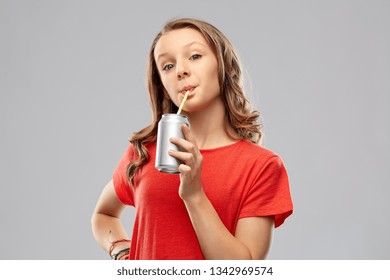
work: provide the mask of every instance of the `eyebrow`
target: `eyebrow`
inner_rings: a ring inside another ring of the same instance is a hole
[[[185,47],[182,48],[188,48],[192,46],[193,45],[198,44],[204,47],[206,47],[206,46],[198,41],[193,41],[189,43],[183,46]],[[156,61],[157,61],[162,57],[169,55],[169,53],[165,53],[167,52],[163,53],[162,53],[158,55]]]

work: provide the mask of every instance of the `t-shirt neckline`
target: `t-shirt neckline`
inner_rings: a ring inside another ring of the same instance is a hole
[[[218,147],[207,149],[200,149],[198,150],[202,153],[212,152],[221,150],[228,149],[243,142],[244,141],[246,140],[239,140],[233,143]]]

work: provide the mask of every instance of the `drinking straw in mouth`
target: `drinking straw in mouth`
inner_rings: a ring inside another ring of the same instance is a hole
[[[179,109],[178,108],[177,114],[180,114],[183,108],[184,104],[185,103],[190,92],[191,91],[187,90],[181,103]]]

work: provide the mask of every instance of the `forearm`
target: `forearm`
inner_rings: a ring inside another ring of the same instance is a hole
[[[116,240],[125,239],[129,239],[125,229],[120,219],[121,218],[114,217],[104,214],[97,213],[93,215],[91,222],[92,222],[92,228],[93,234],[98,244],[105,250],[109,252],[112,242]],[[127,248],[131,245],[126,242],[116,243],[114,253],[122,249]]]
[[[233,235],[227,229],[221,220],[213,206],[203,191],[198,195],[189,199],[184,201],[203,253],[204,257],[207,259],[252,259],[252,258],[249,248]]]

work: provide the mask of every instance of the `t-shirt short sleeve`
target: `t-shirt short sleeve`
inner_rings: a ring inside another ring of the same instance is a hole
[[[127,167],[130,162],[135,158],[135,153],[132,144],[130,144],[120,160],[113,174],[113,180],[114,188],[119,199],[123,204],[127,205],[134,206],[134,189],[129,182],[127,176]]]
[[[247,196],[244,201],[240,214],[240,218],[254,216],[274,216],[274,224],[275,228],[280,226],[284,222],[286,218],[292,214],[293,210],[293,206],[290,191],[288,177],[283,161],[279,156],[275,155],[268,159],[260,170],[255,179],[253,184],[248,192]]]

